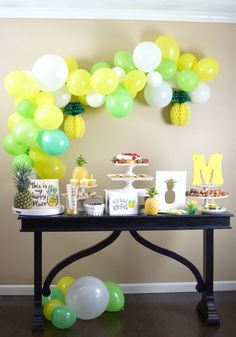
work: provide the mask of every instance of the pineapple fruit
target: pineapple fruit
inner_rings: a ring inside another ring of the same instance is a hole
[[[172,99],[172,103],[174,103],[174,104],[171,108],[170,113],[170,117],[171,123],[177,126],[182,126],[187,124],[190,118],[190,110],[186,102],[190,101],[190,97],[188,93],[183,91],[174,91]]]
[[[58,205],[58,200],[57,191],[57,187],[56,189],[53,185],[49,185],[47,191],[47,202],[49,206],[54,207]]]
[[[153,187],[148,189],[147,193],[149,196],[150,197],[146,199],[144,207],[145,207],[145,211],[147,215],[157,215],[159,209],[159,205],[158,201],[155,197],[158,193],[154,186]]]
[[[166,183],[167,188],[167,192],[165,194],[165,199],[166,203],[170,204],[174,203],[175,199],[175,192],[173,191],[174,185],[175,187],[176,181],[173,179],[169,179],[165,181]]]
[[[31,209],[32,207],[32,193],[29,191],[30,183],[31,168],[30,168],[26,165],[16,165],[14,169],[13,168],[14,177],[14,181],[17,189],[17,193],[15,194],[14,201],[14,206],[15,208],[24,209]]]
[[[74,169],[72,174],[72,178],[75,179],[79,180],[84,179],[88,179],[88,175],[89,176],[87,168],[85,166],[86,162],[87,163],[85,159],[82,155],[79,155],[76,159],[77,166]]]
[[[82,138],[84,134],[85,130],[85,123],[83,118],[80,114],[85,111],[83,106],[78,102],[71,102],[65,106],[64,111],[65,118],[64,123],[64,130],[68,138]]]

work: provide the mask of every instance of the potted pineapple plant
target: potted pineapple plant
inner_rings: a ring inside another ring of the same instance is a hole
[[[17,191],[14,197],[14,208],[21,209],[31,209],[32,207],[32,201],[33,197],[31,191],[29,190],[30,184],[30,182],[31,168],[24,164],[22,165],[16,165],[14,169],[13,170],[14,176],[14,180]]]
[[[147,215],[156,215],[158,214],[159,206],[158,200],[155,197],[158,193],[155,187],[152,187],[147,190],[147,193],[149,196],[146,200],[144,205],[145,211]]]

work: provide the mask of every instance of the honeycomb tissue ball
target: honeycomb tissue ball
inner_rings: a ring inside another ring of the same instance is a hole
[[[170,114],[171,123],[177,126],[182,126],[187,124],[189,120],[190,116],[190,110],[187,104],[183,103],[182,104],[176,103],[171,107]]]

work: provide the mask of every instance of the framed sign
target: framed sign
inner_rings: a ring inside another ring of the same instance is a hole
[[[56,208],[60,207],[59,188],[59,183],[58,179],[33,179],[35,180],[31,180],[30,190],[31,190],[33,197],[33,205],[32,209]]]
[[[138,194],[135,192],[128,192],[111,190],[109,191],[106,190],[106,211],[111,215],[128,215],[137,214],[138,212]]]
[[[186,171],[156,171],[156,188],[159,193],[157,197],[159,204],[160,210],[182,209],[185,207],[186,197]]]

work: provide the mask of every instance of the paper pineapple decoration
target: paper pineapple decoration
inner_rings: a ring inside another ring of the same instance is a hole
[[[17,193],[15,194],[14,201],[14,206],[15,208],[24,209],[31,209],[32,207],[32,194],[29,189],[30,185],[30,182],[31,168],[24,164],[25,165],[15,165],[17,166],[13,169],[14,177],[14,181],[17,189]]]
[[[75,179],[81,180],[82,179],[88,179],[88,175],[89,176],[87,168],[85,166],[87,163],[85,159],[82,155],[80,155],[76,158],[76,162],[77,166],[74,169],[72,174],[72,178]]]
[[[173,190],[176,183],[177,182],[173,179],[169,179],[165,181],[166,183],[167,191],[165,193],[165,199],[166,203],[170,204],[174,203],[175,199],[175,192]]]
[[[155,197],[158,193],[154,186],[153,187],[148,189],[147,193],[149,196],[150,197],[146,199],[144,207],[147,215],[157,215],[159,207],[159,205],[158,201]]]
[[[170,117],[171,123],[177,126],[182,126],[187,124],[190,118],[190,110],[186,102],[190,101],[190,97],[188,93],[183,91],[174,91],[172,99],[172,103],[174,103],[174,104],[171,108],[170,113]]]
[[[80,114],[85,111],[84,107],[78,102],[72,102],[68,104],[67,104],[64,109],[64,113],[66,116],[64,122],[64,130],[68,138],[82,138],[84,134],[85,130],[85,123],[83,118]]]

